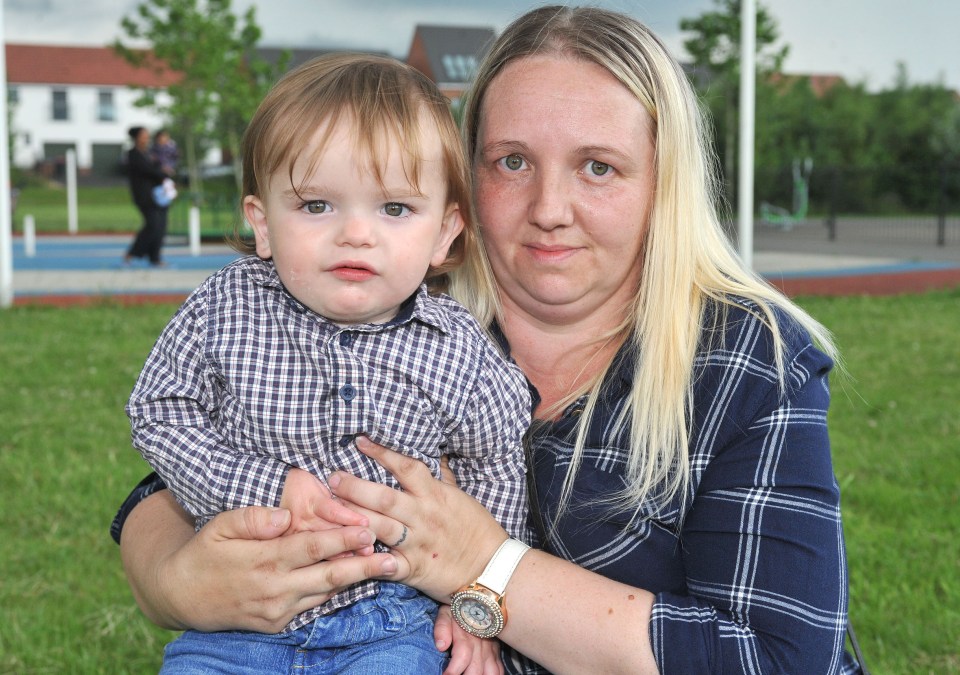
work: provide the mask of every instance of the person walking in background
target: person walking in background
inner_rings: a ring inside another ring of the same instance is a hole
[[[127,167],[133,201],[143,216],[143,222],[141,227],[124,257],[124,264],[129,265],[134,258],[147,258],[150,264],[156,267],[163,266],[160,255],[167,226],[168,205],[159,205],[154,198],[154,189],[169,177],[158,160],[149,154],[150,134],[146,127],[136,126],[127,131],[134,145],[129,151],[127,157]]]

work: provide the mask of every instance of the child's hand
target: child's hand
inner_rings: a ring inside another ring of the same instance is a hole
[[[296,468],[291,468],[286,477],[279,507],[289,510],[291,514],[291,522],[285,534],[304,531],[321,531],[343,526],[369,526],[368,518],[348,508],[334,497],[319,479],[309,472]]]
[[[503,675],[504,671],[500,657],[500,642],[495,639],[482,639],[469,634],[462,630],[453,619],[448,605],[441,605],[435,625],[434,634],[436,646],[441,652],[451,648],[451,659],[443,675]]]

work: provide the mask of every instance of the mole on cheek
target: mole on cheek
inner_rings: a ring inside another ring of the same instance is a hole
[[[630,594],[626,597],[628,597],[628,600],[632,601],[635,600],[635,595],[631,594]]]

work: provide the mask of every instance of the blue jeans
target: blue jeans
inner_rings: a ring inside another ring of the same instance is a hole
[[[209,673],[241,674],[268,673],[347,673],[359,675],[394,675],[400,673],[443,673],[448,655],[435,649],[433,629],[438,604],[408,586],[383,582],[378,596],[365,599],[293,631],[276,634],[265,634],[239,631],[207,633],[188,631],[166,646],[161,673],[170,675]]]

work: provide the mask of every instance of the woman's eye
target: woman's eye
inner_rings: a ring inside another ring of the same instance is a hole
[[[399,217],[407,215],[409,212],[409,207],[401,203],[391,202],[393,203],[387,203],[384,207],[384,213],[389,216],[394,217]]]
[[[592,160],[588,162],[587,166],[590,173],[595,176],[603,176],[608,174],[612,169],[611,165],[593,160]]]
[[[510,171],[517,171],[524,167],[524,161],[521,155],[516,154],[512,154],[505,157],[501,160],[502,164]]]
[[[303,209],[304,208],[309,214],[321,214],[327,212],[330,208],[327,202],[320,200],[305,202]]]

